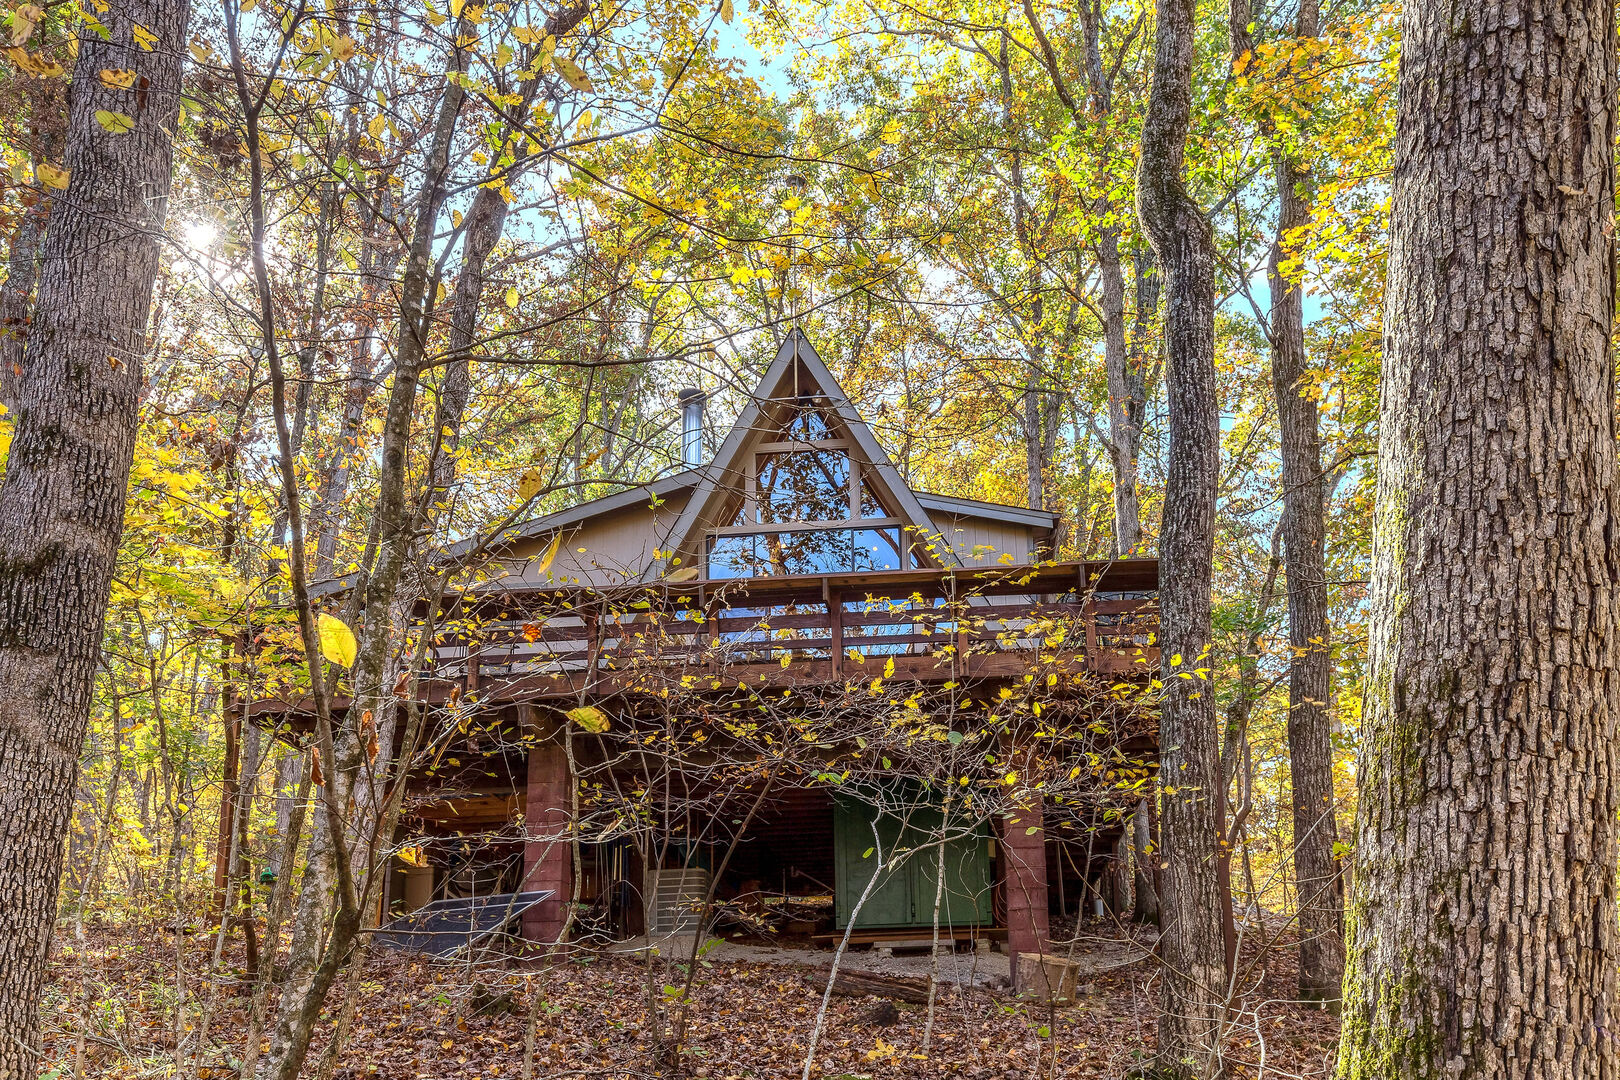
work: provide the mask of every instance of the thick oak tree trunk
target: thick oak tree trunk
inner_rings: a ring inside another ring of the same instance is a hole
[[[0,1080],[37,1077],[38,1002],[53,929],[65,831],[71,813],[134,446],[147,321],[168,197],[188,6],[185,0],[116,0],[98,16],[110,38],[83,32],[74,74],[66,157],[72,179],[52,209],[17,400],[16,429],[0,490]],[[122,91],[97,78],[102,69],[133,69],[137,85]],[[98,110],[129,116],[134,130],[114,134],[95,119]],[[138,48],[131,37],[136,23],[157,37],[153,49]]]
[[[1404,9],[1373,569],[1370,676],[1361,761],[1340,1076],[1350,1078],[1614,1077],[1616,1073],[1615,969],[1617,600],[1620,559],[1611,329],[1614,288],[1615,19],[1612,5],[1589,0],[1513,5],[1466,0]]]
[[[1211,227],[1184,188],[1184,155],[1191,110],[1191,74],[1196,36],[1194,0],[1158,0],[1154,67],[1137,181],[1138,214],[1168,282],[1165,322],[1169,454],[1160,543],[1161,647],[1165,687],[1160,714],[1162,877],[1159,897],[1163,927],[1160,952],[1165,967],[1159,1033],[1159,1067],[1177,1075],[1204,1076],[1218,1070],[1217,1029],[1227,991],[1227,949],[1223,919],[1231,900],[1223,884],[1224,792],[1212,685],[1196,671],[1209,666],[1214,519],[1219,459],[1218,405],[1214,364],[1215,262]]]

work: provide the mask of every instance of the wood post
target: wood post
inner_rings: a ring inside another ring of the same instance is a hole
[[[566,924],[567,905],[571,902],[573,887],[571,784],[566,753],[555,725],[545,725],[551,729],[529,750],[525,798],[525,818],[524,877],[520,891],[553,891],[553,896],[525,913],[522,920],[523,937],[536,944],[547,945],[559,942]]]
[[[703,607],[707,637],[706,669],[713,674],[718,674],[723,671],[724,663],[721,653],[721,637],[719,622],[722,613],[725,609],[725,605],[714,598],[713,594],[699,593],[703,598]]]
[[[1084,668],[1095,671],[1101,667],[1101,659],[1098,652],[1097,614],[1095,592],[1091,591],[1085,594],[1083,615],[1085,639],[1084,654]]]
[[[1002,841],[1006,870],[1004,883],[1008,930],[1008,944],[1011,966],[1016,978],[1019,954],[1045,953],[1049,947],[1048,888],[1043,801],[1037,796],[1034,802],[1004,820]]]
[[[845,662],[844,627],[844,611],[843,594],[835,590],[826,590],[824,582],[824,594],[828,611],[830,633],[831,671],[834,678],[840,678],[844,671]]]

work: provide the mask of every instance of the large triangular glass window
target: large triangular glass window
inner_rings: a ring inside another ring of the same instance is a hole
[[[764,403],[761,409],[760,435],[742,464],[743,490],[729,526],[715,531],[708,539],[709,578],[797,575],[909,569],[915,565],[904,524],[880,494],[870,465],[861,459],[854,441],[827,400],[813,395],[798,395]]]

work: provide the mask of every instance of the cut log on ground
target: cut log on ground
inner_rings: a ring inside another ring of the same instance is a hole
[[[842,970],[838,974],[833,990],[834,995],[850,997],[878,996],[916,1004],[927,1004],[929,991],[928,980],[923,978],[901,978]],[[808,983],[818,991],[825,992],[830,972],[818,970],[807,975]],[[949,987],[941,985],[942,994]]]

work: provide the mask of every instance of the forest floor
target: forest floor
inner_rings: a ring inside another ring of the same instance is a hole
[[[378,950],[355,976],[334,990],[305,1077],[327,1080],[317,1063],[347,998],[353,1002],[352,1030],[330,1067],[330,1080],[509,1080],[522,1077],[526,1031],[535,1024],[533,1077],[698,1077],[719,1080],[798,1077],[821,1001],[804,968],[722,957],[701,962],[692,992],[679,1069],[656,1066],[648,1000],[667,1018],[677,1010],[682,976],[673,958],[584,953],[527,971],[504,958],[473,964]],[[979,1080],[1021,1080],[1026,1077],[1122,1077],[1151,1058],[1159,987],[1152,959],[1146,959],[1086,975],[1076,1005],[1057,1009],[983,989],[951,990],[938,998],[930,1051],[923,1054],[927,1007],[834,996],[817,1049],[815,1075],[823,1080],[957,1076]],[[82,947],[66,926],[58,938],[46,1008],[46,1077],[181,1077],[187,1080],[225,1080],[238,1074],[248,1003],[239,936],[210,979],[214,937],[174,935],[155,923],[87,927]],[[1234,1073],[1251,1077],[1324,1077],[1331,1073],[1338,1025],[1331,1016],[1293,1004],[1294,952],[1285,936],[1269,948],[1245,947],[1241,956],[1246,992],[1234,1014],[1226,1049]],[[1115,952],[1132,947],[1121,934]]]

